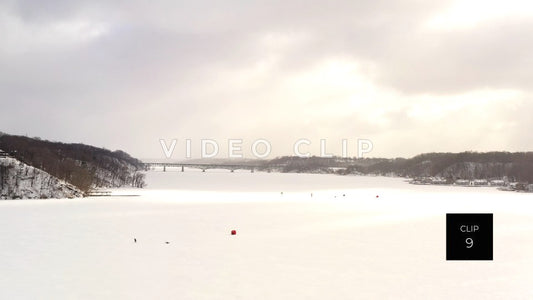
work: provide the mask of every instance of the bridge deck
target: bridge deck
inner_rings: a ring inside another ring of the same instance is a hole
[[[186,167],[190,168],[207,169],[228,169],[232,170],[241,169],[255,169],[261,166],[260,165],[244,164],[209,164],[187,163],[171,163],[157,162],[155,163],[145,163],[144,165],[148,167],[179,167],[183,168]]]

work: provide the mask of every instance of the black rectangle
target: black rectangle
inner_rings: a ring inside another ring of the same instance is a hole
[[[446,260],[493,260],[493,214],[466,214],[446,214]]]

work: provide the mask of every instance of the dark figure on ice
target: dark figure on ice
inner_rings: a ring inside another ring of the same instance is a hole
[[[137,239],[135,237],[134,239],[134,243],[137,243]]]

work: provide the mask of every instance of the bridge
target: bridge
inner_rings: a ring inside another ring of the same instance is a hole
[[[178,163],[156,162],[151,162],[149,163],[144,163],[146,168],[159,167],[163,167],[163,171],[166,171],[166,168],[169,167],[181,168],[181,172],[185,172],[185,168],[193,168],[200,169],[204,172],[209,169],[226,169],[232,172],[236,170],[249,170],[253,173],[255,169],[261,166],[257,164],[233,164],[211,163]]]

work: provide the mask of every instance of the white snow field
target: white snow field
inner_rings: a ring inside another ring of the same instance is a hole
[[[533,299],[533,195],[498,191],[492,188],[476,188],[408,185],[404,179],[393,178],[302,174],[256,173],[221,170],[187,170],[183,173],[167,168],[167,172],[151,171],[147,173],[147,189],[114,189],[114,196],[77,199],[0,201],[0,299],[336,299]],[[494,261],[445,261],[445,214],[450,212],[494,213]]]

